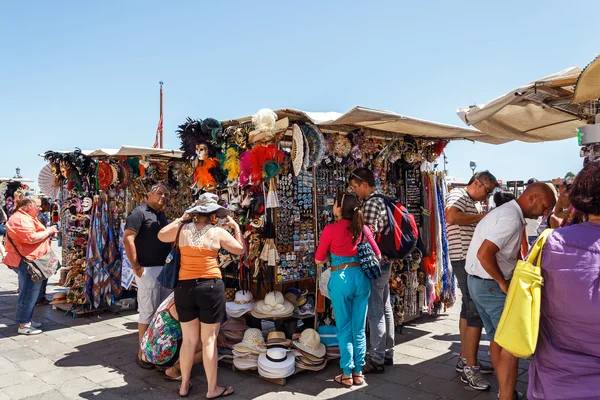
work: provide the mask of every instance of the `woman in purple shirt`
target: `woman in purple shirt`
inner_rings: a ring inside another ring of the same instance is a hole
[[[555,230],[549,237],[543,249],[541,268],[544,281],[542,300],[539,342],[529,370],[528,399],[600,399],[600,192],[600,163],[596,162],[587,165],[576,178],[570,193],[571,204],[585,215],[583,223]]]

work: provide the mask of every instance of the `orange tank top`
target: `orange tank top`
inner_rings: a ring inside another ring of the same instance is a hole
[[[194,223],[189,223],[182,230],[179,241],[180,249],[180,263],[179,280],[185,280],[203,278],[216,278],[221,279],[222,277],[218,261],[218,249],[213,249],[213,243],[216,233],[216,229],[209,225],[198,231]]]

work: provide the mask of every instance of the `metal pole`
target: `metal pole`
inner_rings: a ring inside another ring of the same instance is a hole
[[[163,86],[163,82],[161,81],[159,82],[160,86],[160,116],[161,120],[160,125],[160,133],[159,131],[160,136],[160,140],[159,145],[162,150],[163,148],[163,123],[164,125],[163,116],[163,92],[162,88]]]

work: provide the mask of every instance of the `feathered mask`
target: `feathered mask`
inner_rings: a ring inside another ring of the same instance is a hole
[[[195,120],[188,117],[185,123],[178,126],[177,134],[181,141],[180,149],[184,152],[182,157],[185,159],[195,159],[198,144],[204,144],[208,147],[208,157],[215,157],[216,152],[215,145],[222,143],[223,136],[223,131],[220,122],[212,118],[208,118],[204,120]]]

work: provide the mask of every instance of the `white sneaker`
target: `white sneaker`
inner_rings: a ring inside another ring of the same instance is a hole
[[[30,323],[21,328],[20,326],[18,329],[18,334],[27,335],[37,335],[42,333],[43,332],[39,329],[35,328]]]
[[[40,328],[42,325],[42,323],[31,321],[31,326],[34,328]]]

